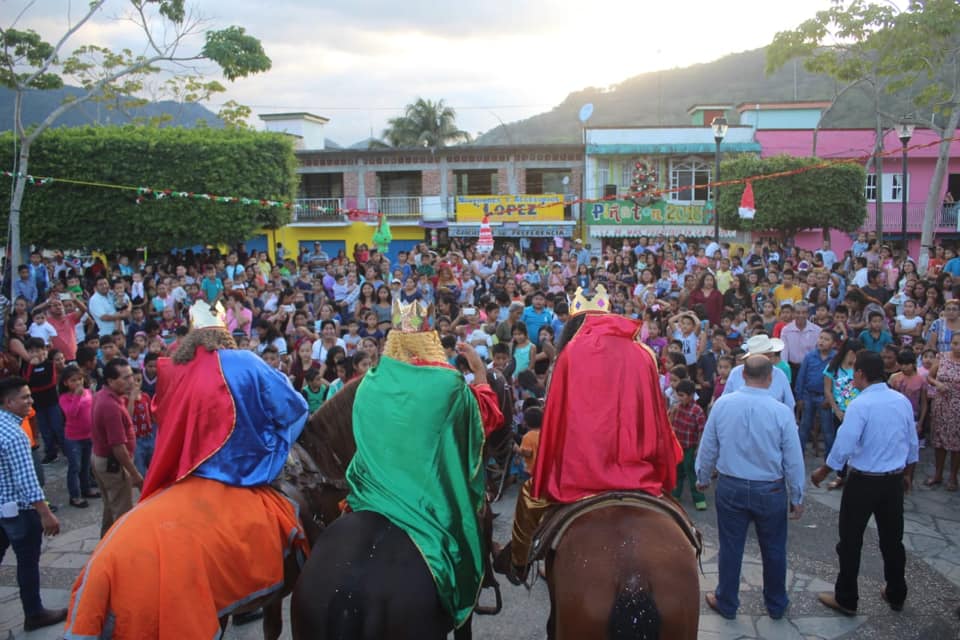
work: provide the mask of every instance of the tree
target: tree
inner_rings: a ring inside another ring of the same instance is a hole
[[[839,4],[803,24],[794,31],[779,33],[768,51],[768,70],[776,68],[795,56],[806,57],[805,67],[811,71],[825,73],[849,84],[869,83],[874,93],[879,146],[883,123],[894,125],[903,115],[886,113],[880,108],[880,87],[889,94],[919,88],[913,99],[915,120],[929,126],[941,139],[936,167],[926,199],[921,245],[930,250],[949,160],[950,147],[960,122],[960,30],[960,5],[954,0],[911,0],[903,11],[898,11],[892,3],[879,5],[856,0],[846,8]],[[921,254],[921,271],[930,255]]]
[[[37,176],[53,176],[54,182],[41,186],[34,180],[24,194],[23,237],[26,242],[71,249],[129,250],[145,245],[155,252],[202,243],[229,244],[248,239],[257,228],[276,228],[289,222],[290,210],[281,206],[261,206],[259,200],[292,201],[298,185],[297,163],[291,138],[281,134],[213,128],[163,128],[130,126],[117,127],[52,128],[34,140],[31,163]],[[0,135],[0,162],[13,160],[13,132]],[[92,183],[149,187],[154,193],[56,181],[59,177]],[[236,203],[206,199],[208,195],[237,198]],[[0,182],[0,197],[9,196],[10,182]],[[253,200],[245,205],[240,198]]]
[[[864,190],[865,172],[861,165],[854,163],[837,164],[820,168],[809,168],[824,162],[816,158],[800,158],[783,155],[765,159],[745,155],[722,162],[720,174],[722,181],[737,180],[783,172],[801,171],[797,174],[753,181],[756,214],[753,220],[741,219],[738,214],[738,208],[746,183],[723,186],[720,190],[718,209],[722,228],[741,230],[779,230],[786,238],[804,229],[817,228],[831,228],[852,232],[862,225],[866,216],[866,202]]]
[[[841,3],[835,3],[830,9],[818,12],[814,18],[804,22],[796,30],[777,33],[767,52],[767,72],[772,73],[791,60],[800,57],[805,58],[804,66],[809,72],[826,74],[843,85],[834,98],[828,112],[841,96],[854,89],[863,89],[872,100],[875,133],[874,144],[874,157],[868,165],[878,163],[882,153],[885,128],[880,99],[888,89],[889,78],[885,72],[884,60],[895,53],[897,44],[889,35],[897,14],[894,6],[867,3],[860,0],[854,0],[845,9]],[[877,199],[875,205],[878,224],[878,235],[882,235],[882,199]],[[876,171],[878,193],[882,192],[882,171]],[[819,122],[814,134],[812,154],[815,155]],[[824,227],[824,237],[828,235],[828,227]]]
[[[418,97],[415,102],[406,106],[404,115],[387,121],[389,126],[382,135],[390,147],[444,147],[449,143],[470,142],[470,134],[457,128],[455,110],[445,105],[442,99],[436,102]]]
[[[0,29],[0,83],[15,91],[14,130],[19,152],[13,163],[14,183],[10,198],[8,263],[15,267],[21,260],[20,218],[32,147],[35,141],[67,111],[91,100],[101,100],[122,105],[136,104],[145,78],[162,72],[175,77],[184,77],[188,66],[208,60],[216,63],[229,81],[268,70],[271,64],[259,41],[237,26],[203,32],[206,41],[199,51],[183,52],[190,40],[201,33],[203,21],[188,10],[184,0],[128,0],[129,18],[143,33],[145,53],[135,54],[129,49],[114,51],[99,45],[82,45],[64,59],[62,52],[68,40],[76,36],[103,7],[108,0],[91,0],[82,16],[65,31],[53,45],[34,31],[14,29],[19,16],[9,28]],[[84,88],[82,95],[55,108],[36,126],[28,130],[22,124],[21,110],[24,92],[61,88],[66,80]]]
[[[941,208],[943,187],[950,158],[950,148],[960,123],[960,32],[957,27],[960,23],[960,5],[954,0],[911,0],[907,10],[899,16],[892,35],[901,46],[896,55],[885,61],[891,75],[900,75],[890,88],[897,90],[912,86],[921,80],[927,84],[913,101],[930,119],[923,118],[941,139],[936,166],[926,198],[920,247],[928,249],[927,253],[920,252],[921,270],[925,272],[927,262],[931,256],[936,218]]]

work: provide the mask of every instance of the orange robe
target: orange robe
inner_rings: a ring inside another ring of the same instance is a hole
[[[574,337],[559,354],[551,379],[540,436],[540,445],[533,473],[533,497],[560,503],[569,503],[603,492],[621,490],[639,490],[655,495],[671,491],[676,483],[676,466],[684,455],[669,424],[654,354],[649,348],[635,342],[641,323],[622,316],[610,314],[589,314]]]
[[[219,618],[252,599],[282,588],[285,556],[291,552],[308,554],[308,548],[294,504],[270,487],[243,488],[229,486],[213,480],[190,476],[145,500],[118,520],[99,544],[73,586],[64,639],[98,638],[111,617],[114,640],[188,640],[216,638],[219,628]]]

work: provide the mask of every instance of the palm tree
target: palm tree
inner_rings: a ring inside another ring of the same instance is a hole
[[[455,122],[456,114],[454,109],[445,105],[442,99],[435,102],[418,97],[415,102],[406,106],[404,115],[387,121],[389,126],[383,133],[383,138],[390,147],[443,147],[450,143],[469,142],[471,138],[468,132],[458,129]]]

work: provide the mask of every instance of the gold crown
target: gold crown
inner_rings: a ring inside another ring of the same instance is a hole
[[[404,303],[398,297],[393,301],[392,318],[393,327],[403,333],[415,333],[423,331],[428,328],[427,320],[429,316],[430,310],[429,306],[418,300],[408,303]]]
[[[199,300],[190,307],[189,312],[190,327],[193,329],[214,328],[226,328],[225,315],[225,311],[222,305],[218,302],[214,305],[210,305],[207,301]]]
[[[595,293],[592,298],[588,299],[584,296],[582,288],[578,287],[575,293],[573,301],[570,307],[570,315],[573,316],[584,313],[591,312],[595,312],[610,313],[610,299],[604,286],[602,285],[597,285]]]

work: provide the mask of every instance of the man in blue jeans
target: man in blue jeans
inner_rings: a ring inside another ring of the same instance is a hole
[[[40,594],[39,560],[43,533],[52,536],[59,533],[59,522],[47,505],[34,468],[29,439],[21,427],[23,420],[29,413],[33,402],[28,383],[22,378],[12,377],[0,381],[0,560],[10,546],[17,556],[17,577],[21,601],[25,616],[24,629],[29,631],[63,622],[66,617],[67,609],[49,610],[43,607]]]
[[[743,368],[744,387],[717,400],[710,414],[700,445],[695,467],[700,491],[706,489],[715,468],[720,473],[715,497],[719,536],[719,581],[715,591],[704,596],[708,605],[726,619],[735,619],[739,603],[739,584],[746,535],[750,522],[754,523],[763,561],[763,599],[772,619],[782,618],[789,603],[786,591],[786,555],[788,500],[791,520],[799,518],[803,511],[802,499],[805,474],[802,452],[793,413],[787,406],[770,396],[767,390],[772,382],[773,366],[765,355],[753,355],[746,358]]]

